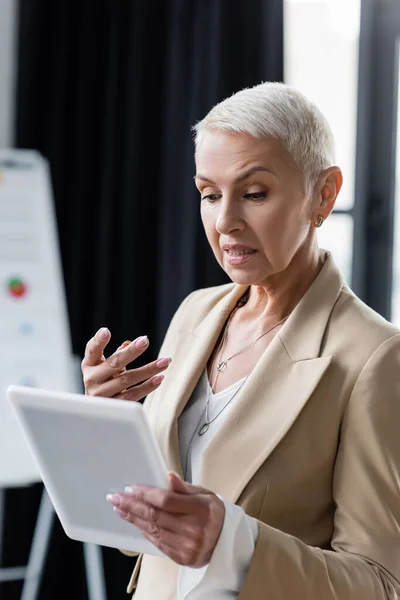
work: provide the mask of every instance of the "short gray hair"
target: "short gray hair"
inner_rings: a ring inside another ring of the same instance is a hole
[[[280,140],[303,175],[305,191],[307,195],[311,194],[317,179],[324,169],[334,164],[335,156],[335,145],[332,131],[327,120],[314,103],[298,90],[285,84],[276,82],[265,82],[250,88],[243,89],[215,105],[205,117],[194,125],[196,149],[205,131],[220,131],[251,134],[254,138],[271,137]]]

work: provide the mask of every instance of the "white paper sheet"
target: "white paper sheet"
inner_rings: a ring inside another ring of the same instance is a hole
[[[37,152],[28,150],[0,149],[0,487],[26,484],[39,481],[40,477],[6,400],[5,391],[9,384],[31,385],[48,389],[76,391],[73,370],[71,344],[60,258],[50,177],[47,161]]]

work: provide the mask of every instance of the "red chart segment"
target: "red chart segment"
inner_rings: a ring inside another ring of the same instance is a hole
[[[28,292],[28,287],[26,282],[21,279],[23,278],[17,277],[12,277],[8,279],[7,286],[8,291],[9,295],[15,298],[22,298],[26,296]]]

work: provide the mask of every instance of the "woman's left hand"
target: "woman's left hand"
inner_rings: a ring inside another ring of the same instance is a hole
[[[166,490],[150,486],[135,486],[126,490],[124,494],[107,495],[107,500],[114,505],[116,512],[124,519],[140,528],[144,536],[177,564],[194,568],[201,568],[209,563],[223,526],[225,513],[224,503],[212,492],[201,487],[192,485],[179,479],[174,473],[169,473],[170,489]]]

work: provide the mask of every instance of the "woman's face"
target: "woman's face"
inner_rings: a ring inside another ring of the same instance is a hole
[[[280,142],[271,138],[256,139],[249,135],[220,132],[205,132],[196,152],[196,185],[201,195],[201,215],[206,234],[218,262],[233,281],[243,284],[261,284],[264,279],[286,269],[299,249],[311,241],[313,234],[309,231],[313,217],[311,202],[304,194],[301,174]],[[222,248],[227,244],[240,244],[246,246],[250,253],[240,257]]]

